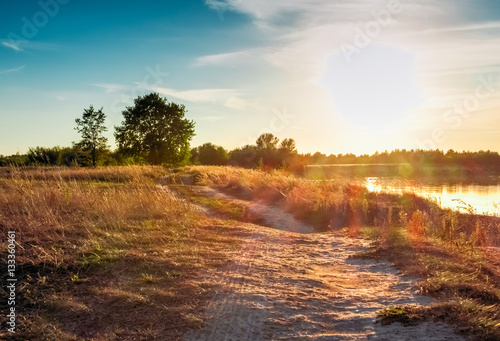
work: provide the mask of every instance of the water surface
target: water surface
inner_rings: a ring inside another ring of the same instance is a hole
[[[452,183],[443,181],[444,182],[433,181],[433,182],[418,180],[404,180],[396,178],[378,177],[365,177],[363,183],[370,191],[377,192],[402,193],[412,193],[438,202],[442,207],[464,211],[471,211],[480,214],[496,215],[500,217],[500,179],[491,179],[488,181],[466,181]]]

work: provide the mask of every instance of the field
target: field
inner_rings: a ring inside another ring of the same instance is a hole
[[[376,261],[388,258],[404,273],[418,276],[417,291],[440,299],[433,306],[389,306],[379,311],[381,324],[397,321],[412,324],[438,320],[448,322],[464,335],[481,340],[500,340],[500,269],[498,249],[500,245],[500,224],[497,218],[460,214],[438,208],[435,204],[411,195],[400,196],[370,193],[346,179],[325,183],[308,181],[283,172],[264,172],[226,167],[193,167],[170,171],[160,167],[134,167],[87,168],[0,168],[0,226],[2,233],[2,268],[7,262],[7,231],[16,231],[16,334],[7,334],[7,307],[2,305],[2,337],[16,340],[176,340],[190,331],[201,330],[210,323],[203,312],[220,288],[207,274],[216,274],[234,262],[256,234],[265,234],[264,242],[276,245],[284,237],[307,258],[312,254],[304,245],[333,233],[349,240],[367,241],[371,245],[351,257]],[[296,237],[267,229],[266,215],[253,213],[257,207],[261,211],[279,209],[315,231],[310,237]],[[7,291],[2,291],[1,301],[7,301]],[[7,275],[4,271],[1,282],[6,283]]]
[[[205,226],[203,219],[189,203],[176,197],[168,188],[157,185],[160,177],[166,174],[165,169],[150,167],[116,167],[98,169],[42,168],[1,170],[0,189],[0,224],[2,232],[2,263],[7,261],[7,230],[16,231],[16,275],[19,281],[16,304],[17,318],[16,334],[8,336],[14,340],[71,340],[93,338],[97,340],[122,339],[153,339],[158,336],[175,339],[179,330],[195,326],[201,321],[195,316],[202,301],[201,293],[209,289],[192,280],[199,268],[214,267],[225,261],[229,250],[236,248],[241,240]],[[2,304],[2,327],[6,324],[7,306]],[[6,292],[2,291],[2,301],[6,302]],[[6,271],[1,274],[5,284]],[[4,327],[2,337],[8,335]]]

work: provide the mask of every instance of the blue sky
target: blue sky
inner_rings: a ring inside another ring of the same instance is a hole
[[[113,127],[121,122],[121,111],[138,96],[153,91],[159,92],[170,101],[186,104],[188,117],[197,123],[193,146],[209,141],[231,149],[253,142],[261,132],[271,132],[281,138],[294,137],[301,152],[360,153],[399,148],[482,149],[500,150],[500,3],[492,1],[373,0],[277,0],[273,1],[255,0],[90,1],[68,0],[17,1],[7,0],[0,5],[0,154],[24,153],[32,146],[66,146],[79,139],[73,124],[87,106],[103,107],[106,114],[110,143],[114,148]]]

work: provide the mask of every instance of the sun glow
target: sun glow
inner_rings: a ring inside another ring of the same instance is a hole
[[[362,51],[348,62],[340,53],[329,59],[327,70],[319,83],[330,91],[335,106],[346,119],[355,124],[376,132],[397,128],[398,123],[402,122],[408,115],[408,111],[419,106],[422,102],[421,90],[415,84],[414,80],[415,76],[414,55],[394,46],[373,44]]]

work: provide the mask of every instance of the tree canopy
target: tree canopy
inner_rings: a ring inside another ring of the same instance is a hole
[[[257,139],[255,145],[249,145],[232,150],[229,154],[229,164],[236,165],[243,167],[247,167],[251,168],[256,167],[267,169],[280,168],[289,168],[296,158],[297,154],[295,139],[290,138],[286,138],[280,142],[279,138],[270,133],[262,133]]]
[[[226,165],[229,159],[228,152],[221,146],[217,146],[211,143],[206,143],[202,145],[191,150],[191,162],[195,164],[199,163],[203,165]]]
[[[74,128],[82,135],[82,140],[75,144],[82,150],[82,159],[84,164],[91,164],[95,167],[97,164],[99,158],[107,149],[107,138],[101,135],[108,130],[104,124],[106,116],[105,115],[102,108],[96,111],[91,104],[90,109],[85,109],[82,118],[75,119],[77,126]]]
[[[256,144],[258,148],[265,149],[276,149],[277,145],[278,145],[279,139],[272,134],[270,133],[264,133],[260,135],[256,141]]]
[[[115,137],[121,152],[134,156],[141,157],[151,164],[178,164],[184,161],[189,155],[190,141],[194,135],[194,122],[185,118],[186,110],[184,106],[168,101],[157,93],[151,93],[135,99],[133,107],[128,107],[122,113],[125,119],[120,126],[115,127]]]

